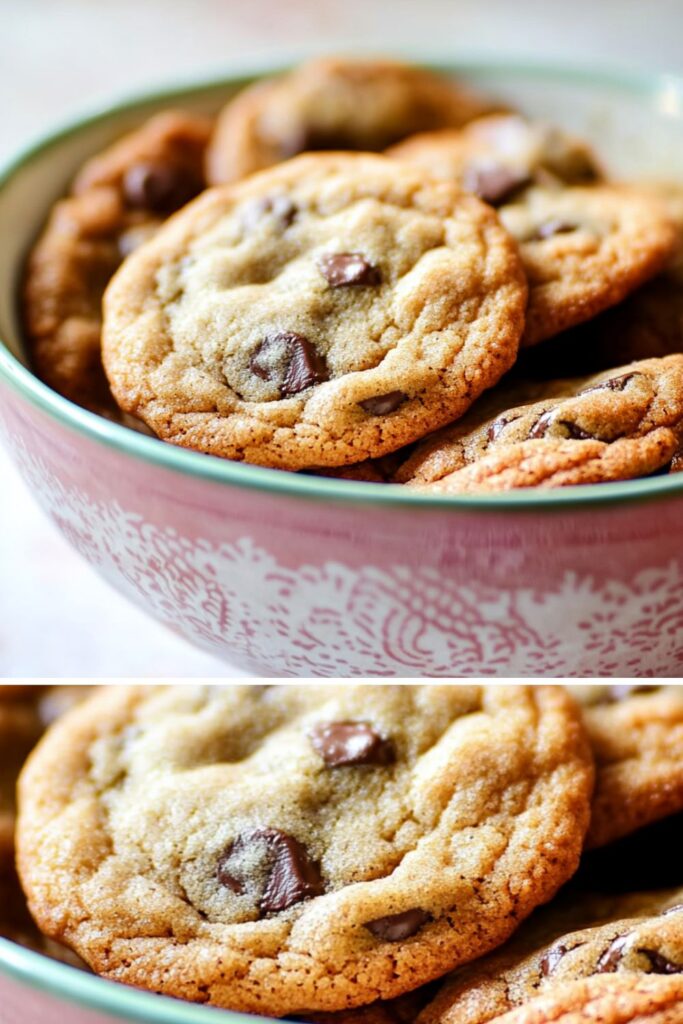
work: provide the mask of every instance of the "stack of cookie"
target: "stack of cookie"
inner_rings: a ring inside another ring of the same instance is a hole
[[[683,810],[683,689],[673,686],[563,687],[559,686],[347,685],[105,687],[52,724],[27,763],[20,780],[17,862],[30,909],[44,936],[71,949],[102,977],[195,1002],[297,1020],[369,1024],[581,1024],[680,1024],[683,1016],[683,882],[679,856],[671,858],[672,878],[664,872],[662,850],[634,867],[635,885],[650,891],[611,892],[630,831],[645,826]],[[587,890],[594,847],[604,860],[600,891]]]
[[[50,385],[91,410],[196,451],[264,466],[414,487],[429,493],[468,493],[619,480],[678,470],[683,422],[683,337],[681,325],[682,188],[641,187],[610,181],[587,145],[556,128],[529,121],[426,71],[391,62],[324,59],[249,87],[229,102],[215,121],[173,110],[157,115],[84,166],[67,197],[57,203],[27,262],[23,317],[36,371]]]

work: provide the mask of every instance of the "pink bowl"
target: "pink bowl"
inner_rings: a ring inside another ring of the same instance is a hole
[[[683,563],[679,533],[683,515],[683,475],[547,492],[524,491],[479,498],[426,498],[402,488],[302,476],[236,464],[178,449],[93,416],[52,393],[26,368],[16,311],[16,286],[24,255],[47,210],[83,158],[156,109],[173,103],[210,110],[242,82],[233,79],[138,100],[77,123],[20,157],[0,179],[0,336],[0,431],[33,494],[77,550],[120,591],[190,641],[234,663],[268,675],[319,676],[673,676],[683,668]],[[621,172],[642,175],[683,172],[683,83],[669,78],[623,76],[506,65],[458,64],[457,71],[538,115],[551,116],[597,140]]]

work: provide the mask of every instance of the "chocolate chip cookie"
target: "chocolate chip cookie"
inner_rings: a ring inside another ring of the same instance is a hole
[[[500,206],[511,200],[517,193],[533,184],[550,187],[571,184],[585,184],[597,182],[604,176],[596,157],[586,143],[551,124],[526,118],[519,114],[496,114],[475,119],[460,130],[446,129],[415,134],[389,149],[386,155],[420,166],[437,177],[456,181],[491,205]]]
[[[598,977],[567,983],[561,986],[549,996],[539,998],[498,1018],[495,1024],[585,1024],[589,1021],[604,1024],[679,1024],[683,1018],[683,980],[679,978],[645,978],[628,976],[616,978]]]
[[[29,256],[23,286],[23,312],[30,355],[39,376],[53,389],[88,409],[117,419],[118,415],[101,364],[101,303],[104,289],[125,256],[155,231],[164,218],[203,189],[203,156],[211,124],[199,116],[171,111],[159,114],[88,162],[76,177],[69,196],[55,204],[47,224]]]
[[[307,154],[236,184],[207,192],[167,224],[148,244],[128,258],[106,292],[103,341],[105,366],[115,397],[124,410],[144,420],[162,439],[209,454],[285,469],[338,466],[385,454],[458,417],[513,364],[523,327],[526,287],[516,248],[490,208],[450,183],[436,182],[385,157],[365,154]]]
[[[490,108],[491,104],[450,80],[418,68],[387,60],[354,60],[327,57],[311,61],[278,78],[263,80],[247,88],[228,103],[219,117],[208,152],[207,173],[211,185],[230,182],[306,151],[317,150],[379,151],[412,133],[433,128],[459,126]]]
[[[683,685],[624,684],[609,686],[571,686],[572,694],[583,704],[586,726],[595,756],[597,768],[596,788],[587,846],[601,846],[663,817],[683,810]],[[680,641],[673,625],[670,638],[673,646]],[[637,673],[638,665],[633,664],[633,672]]]
[[[514,380],[489,393],[464,419],[422,441],[395,474],[396,482],[426,486],[432,491],[450,493],[507,489],[534,485],[547,487],[630,478],[649,474],[668,464],[678,449],[683,431],[683,354],[646,360],[587,378],[551,382]],[[534,401],[541,394],[547,397]]]
[[[526,924],[503,949],[454,973],[419,1017],[419,1024],[487,1024],[512,1009],[543,995],[553,995],[563,984],[600,975],[636,976],[683,974],[683,892],[677,891],[609,897],[573,894],[560,903],[543,909]],[[575,922],[592,918],[596,922],[576,930]]]
[[[390,150],[392,156],[444,179],[456,181],[499,209],[501,220],[519,244],[530,287],[529,306],[522,346],[530,346],[587,320],[615,304],[664,267],[676,250],[677,236],[665,205],[651,191],[610,184],[576,185],[600,176],[587,148],[571,137],[517,117],[483,119],[460,131],[422,134]]]
[[[589,810],[593,771],[577,707],[562,688],[538,686],[355,686],[343,685],[111,687],[57,721],[31,757],[20,782],[19,867],[32,912],[45,934],[70,944],[100,975],[193,1001],[274,1015],[350,1008],[405,993],[501,943],[536,905],[548,899],[576,867]]]

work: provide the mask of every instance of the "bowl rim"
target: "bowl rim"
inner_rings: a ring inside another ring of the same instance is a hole
[[[14,355],[0,336],[0,381],[62,426],[131,458],[213,483],[266,492],[284,497],[343,503],[461,512],[514,510],[524,512],[583,508],[683,496],[683,473],[607,483],[551,489],[533,488],[479,495],[426,494],[400,485],[369,483],[283,471],[210,456],[149,437],[83,409],[49,388]],[[595,68],[590,65],[455,54],[447,58],[420,58],[418,63],[437,72],[481,77],[491,80],[519,77],[550,78],[563,83],[608,88],[654,101],[658,97],[673,90],[683,104],[683,75],[617,67]],[[66,122],[59,128],[41,135],[0,165],[0,192],[37,157],[83,131],[127,113],[162,102],[175,103],[207,93],[243,87],[263,75],[281,73],[292,66],[291,61],[283,66],[270,64],[239,70],[232,75],[195,79],[127,95]]]
[[[67,999],[72,1003],[109,1015],[116,1014],[121,1021],[153,1024],[216,1024],[220,1021],[236,1024],[273,1024],[274,1019],[221,1008],[202,1005],[149,992],[90,974],[0,936],[0,974],[48,995]]]

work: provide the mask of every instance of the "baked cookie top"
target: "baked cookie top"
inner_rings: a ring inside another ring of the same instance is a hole
[[[560,486],[564,484],[628,478],[653,472],[670,461],[677,449],[683,432],[683,354],[658,359],[644,360],[589,377],[555,381],[511,380],[488,394],[463,419],[425,438],[394,474],[397,482],[455,491],[462,489],[503,489],[533,485]]]
[[[30,759],[20,784],[19,866],[32,911],[44,933],[71,945],[99,973],[120,981],[191,1000],[274,1015],[349,1008],[407,992],[499,944],[575,870],[588,817],[593,771],[577,707],[562,688],[538,686],[359,686],[341,685],[115,687],[96,696],[55,723]]]
[[[664,207],[655,196],[626,185],[572,186],[558,190],[534,187],[526,190],[520,198],[499,210],[502,223],[518,242],[530,288],[530,296],[523,346],[533,345],[592,317],[617,303],[662,269],[675,251],[678,237]]]
[[[518,242],[530,288],[527,321],[522,346],[530,346],[589,319],[618,302],[663,267],[676,251],[676,231],[665,202],[650,190],[611,184],[576,184],[598,178],[599,171],[586,146],[559,131],[515,116],[484,118],[459,131],[434,132],[414,137],[388,151],[391,156],[443,179],[456,182],[498,208],[502,222]]]
[[[516,248],[490,208],[450,183],[433,181],[380,155],[307,154],[232,186],[211,190],[174,217],[149,243],[131,255],[111,283],[105,298],[104,358],[110,385],[122,409],[142,418],[163,439],[207,453],[284,469],[343,465],[386,454],[460,415],[513,364],[523,326],[526,286]]]
[[[309,150],[343,150],[378,151],[415,132],[432,128],[459,126],[482,113],[490,104],[453,81],[419,68],[392,61],[371,59],[353,60],[336,57],[326,57],[310,61],[279,77],[264,80],[248,87],[228,102],[218,120],[207,155],[207,174],[210,185],[233,181]]]
[[[23,310],[29,350],[38,374],[48,385],[76,403],[112,418],[120,418],[102,369],[101,352],[102,295],[107,284],[125,256],[156,230],[164,217],[203,189],[203,156],[211,125],[206,118],[169,110],[153,117],[84,165],[73,184],[70,196],[56,203],[46,225],[28,258],[23,288]]]
[[[495,206],[503,205],[519,192],[533,184],[551,186],[594,183],[604,176],[596,158],[586,143],[550,123],[529,119],[518,113],[488,115],[475,119],[462,128],[417,133],[389,149],[386,155],[420,166],[437,177],[456,181],[488,203]]]
[[[598,977],[567,983],[547,997],[541,997],[498,1018],[495,1024],[584,1024],[588,1021],[606,1024],[679,1024],[683,1014],[683,980],[679,978]]]
[[[419,1024],[486,1024],[515,1007],[522,1006],[540,996],[551,995],[565,983],[600,975],[636,976],[641,975],[667,975],[683,973],[683,892],[677,890],[607,897],[574,893],[535,914],[503,949],[455,972],[419,1017]],[[576,930],[576,922],[591,920],[599,922]]]
[[[596,760],[597,774],[591,824],[587,840],[589,846],[601,846],[646,825],[683,809],[683,685],[618,684],[614,685],[570,686],[572,693],[584,706],[584,717]],[[632,671],[637,672],[638,665],[634,663]],[[672,644],[677,641],[672,630]]]

